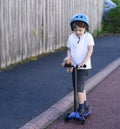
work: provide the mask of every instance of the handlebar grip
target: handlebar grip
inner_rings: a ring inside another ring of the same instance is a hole
[[[64,68],[65,67],[75,67],[73,65],[69,64],[65,64]]]

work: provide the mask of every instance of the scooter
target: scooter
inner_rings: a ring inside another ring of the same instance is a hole
[[[91,110],[87,112],[85,112],[84,116],[81,116],[77,110],[77,70],[78,66],[74,66],[69,64],[65,64],[64,68],[65,67],[73,67],[75,70],[75,82],[74,95],[74,111],[70,113],[67,113],[64,117],[64,121],[67,122],[72,119],[76,120],[81,121],[81,124],[85,124],[85,120],[87,120],[85,118],[91,114]],[[86,67],[85,63],[82,67],[81,65],[81,67],[87,68]]]

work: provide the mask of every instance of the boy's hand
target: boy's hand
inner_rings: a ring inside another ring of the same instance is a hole
[[[66,59],[65,57],[62,64],[61,64],[63,68],[65,65],[66,64],[71,64],[72,65],[73,64],[72,61],[70,57],[66,57]]]
[[[66,57],[63,61],[62,65],[61,63],[62,67],[65,67],[66,64],[73,65],[72,61],[70,57]],[[67,67],[67,72],[72,72],[73,71],[73,67],[69,67],[68,69]]]

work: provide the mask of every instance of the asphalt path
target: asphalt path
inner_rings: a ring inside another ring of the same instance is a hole
[[[47,109],[56,102],[65,96],[72,91],[71,74],[65,72],[67,71],[61,67],[61,63],[63,59],[66,55],[66,50],[62,50],[62,51],[55,52],[41,58],[35,61],[19,65],[11,69],[4,71],[0,72],[0,129],[17,129]],[[95,43],[94,52],[92,58],[92,64],[93,68],[89,73],[88,78],[89,78],[95,74],[100,71],[114,60],[119,57],[120,57],[120,36],[100,36],[95,38]]]

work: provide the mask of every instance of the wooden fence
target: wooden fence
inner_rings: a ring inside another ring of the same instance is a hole
[[[76,13],[82,13],[87,14],[90,20],[90,31],[92,32],[97,29],[101,28],[101,23],[103,11],[103,4],[104,0],[0,0],[0,67],[2,68],[26,59],[30,57],[39,55],[43,53],[44,52],[49,52],[59,48],[63,46],[65,46],[67,40],[68,34],[70,34],[71,33],[69,24],[71,16],[75,14]]]

